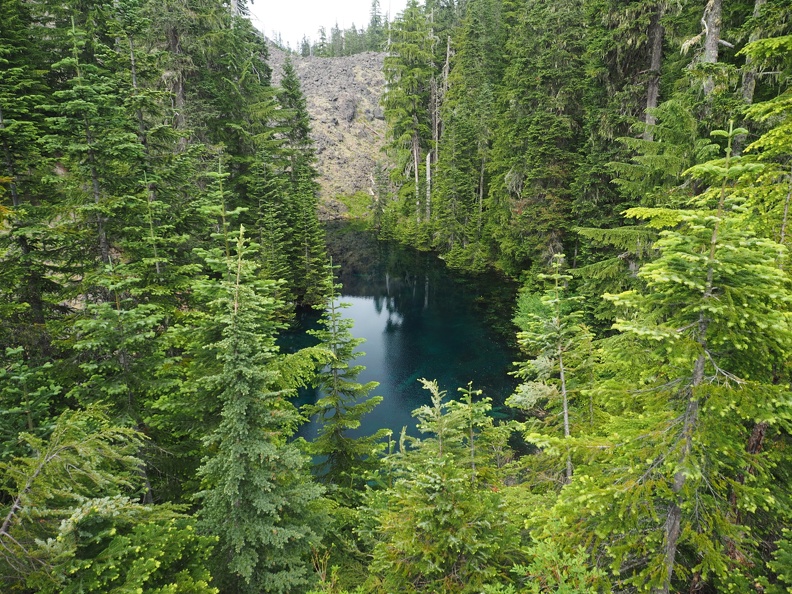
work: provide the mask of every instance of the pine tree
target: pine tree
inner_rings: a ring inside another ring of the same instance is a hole
[[[0,18],[4,24],[0,37],[0,205],[2,209],[4,230],[0,235],[0,341],[4,346],[23,345],[32,361],[52,357],[51,336],[44,324],[61,316],[62,310],[58,305],[62,289],[70,270],[63,267],[64,232],[67,227],[64,220],[63,194],[47,173],[48,155],[39,142],[47,127],[43,107],[51,98],[49,88],[40,73],[48,69],[47,55],[38,42],[41,34],[36,18],[37,6],[18,3],[4,3],[0,10]]]
[[[496,116],[495,104],[496,92],[503,76],[502,47],[505,40],[500,1],[482,0],[470,5],[454,42],[448,37],[441,90],[444,99],[441,112],[443,123],[442,134],[437,151],[438,158],[434,196],[436,219],[435,234],[438,247],[450,250],[446,258],[450,264],[477,270],[483,268],[489,255],[487,247],[484,243],[484,200],[488,193],[489,179],[488,167]]]
[[[134,455],[142,440],[142,435],[132,430],[115,426],[97,407],[82,411],[67,411],[58,418],[48,439],[43,439],[28,433],[20,433],[20,440],[26,444],[27,454],[0,464],[5,479],[2,486],[4,498],[10,504],[4,510],[0,533],[0,571],[6,584],[23,584],[38,577],[51,580],[60,576],[48,575],[57,559],[47,547],[46,540],[56,537],[61,520],[86,501],[95,498],[119,495],[132,487],[138,461]]]

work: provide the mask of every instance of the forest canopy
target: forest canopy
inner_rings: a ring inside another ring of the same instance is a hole
[[[318,215],[318,173],[310,119],[295,67],[286,59],[279,87],[272,86],[267,41],[250,25],[244,0],[87,0],[71,3],[11,0],[0,4],[0,579],[4,592],[251,592],[791,592],[792,287],[787,246],[792,180],[792,6],[788,0],[677,2],[658,0],[412,0],[393,21],[383,18],[375,0],[368,28],[315,52],[326,59],[364,49],[385,49],[388,179],[373,192],[369,221],[381,237],[437,252],[450,267],[469,273],[492,269],[523,284],[514,312],[519,388],[508,398],[509,419],[493,416],[491,397],[470,384],[449,395],[426,377],[426,404],[414,410],[419,436],[352,432],[381,400],[359,377],[359,341],[344,314]],[[277,339],[306,307],[322,311],[313,346],[286,353]],[[319,436],[309,442],[294,435],[309,416],[319,419]],[[300,410],[293,396],[307,385],[319,389],[319,400]]]

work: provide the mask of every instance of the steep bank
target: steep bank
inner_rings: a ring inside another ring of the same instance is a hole
[[[385,136],[385,123],[380,101],[384,89],[383,62],[385,54],[369,52],[346,57],[330,58],[292,56],[291,58],[300,81],[310,115],[318,162],[322,200],[321,217],[330,220],[340,217],[345,208],[334,197],[364,192],[373,196],[375,164],[383,159],[382,152]],[[273,69],[273,83],[279,84],[286,53],[271,46],[270,63]]]

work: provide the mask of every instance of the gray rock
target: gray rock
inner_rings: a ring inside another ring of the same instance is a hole
[[[370,52],[342,58],[291,57],[305,95],[313,129],[312,136],[315,142],[322,198],[326,200],[335,196],[369,190],[376,162],[385,160],[382,152],[385,136],[384,112],[379,104],[384,89],[383,62],[385,54]],[[273,85],[280,82],[285,53],[270,45],[270,65],[273,70]]]

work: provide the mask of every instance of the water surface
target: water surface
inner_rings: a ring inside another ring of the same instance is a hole
[[[353,335],[367,340],[357,349],[366,353],[354,362],[367,367],[357,379],[362,383],[376,380],[380,385],[370,394],[383,396],[383,402],[365,418],[360,431],[367,434],[381,427],[390,428],[396,435],[404,425],[412,435],[417,433],[411,411],[429,401],[428,392],[422,388],[418,378],[434,379],[451,396],[456,397],[458,388],[472,382],[474,389],[480,389],[499,406],[517,384],[508,374],[518,356],[509,340],[509,326],[515,289],[503,279],[492,277],[464,278],[450,271],[434,255],[418,252],[393,243],[377,241],[371,234],[341,227],[328,229],[328,248],[338,269],[337,277],[342,284],[341,301],[349,304],[343,314],[354,321]],[[303,428],[299,434],[309,439],[316,435],[317,426],[312,422]],[[302,395],[301,402],[316,401],[316,391]],[[316,319],[308,315],[302,320],[305,326],[315,325]],[[492,326],[506,328],[505,332],[497,333]]]

